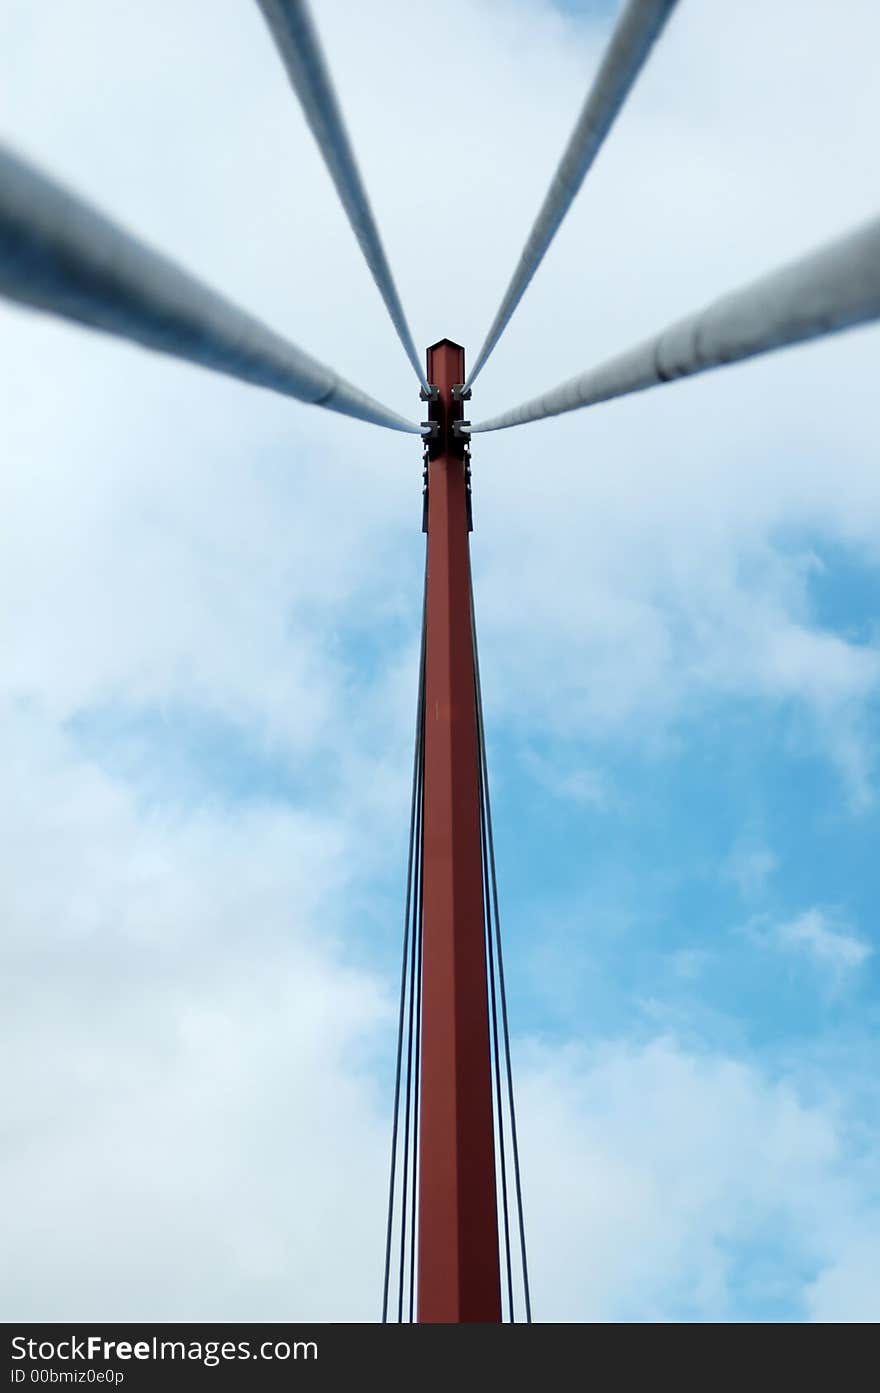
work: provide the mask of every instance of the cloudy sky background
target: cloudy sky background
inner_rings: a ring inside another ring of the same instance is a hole
[[[421,566],[419,447],[412,442],[4,305],[0,307],[2,686],[2,1188],[0,1304],[6,1319],[375,1319],[379,1303]],[[876,440],[878,329],[869,329],[580,414],[478,439],[474,449],[474,561],[518,1087],[535,1316],[540,1320],[880,1318],[878,838],[880,487]],[[878,13],[871,0],[831,7],[794,0],[684,0],[474,395],[473,419],[511,405],[877,212]],[[414,417],[420,409],[413,381],[255,5],[245,0],[7,1],[0,13],[0,130],[18,150],[388,404]],[[481,342],[607,39],[614,7],[547,0],[320,0],[316,13],[416,341]]]

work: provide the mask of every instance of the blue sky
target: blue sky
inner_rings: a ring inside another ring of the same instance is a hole
[[[7,470],[3,687],[4,1047],[19,1063],[6,1085],[3,1249],[15,1257],[2,1301],[9,1318],[373,1319],[378,1309],[423,546],[420,459],[410,442],[1,306],[2,438]],[[861,1319],[880,1316],[877,889],[880,493],[873,433],[878,330],[870,329],[592,411],[484,438],[474,448],[474,565],[536,1311],[540,1320]],[[795,3],[683,4],[479,386],[481,415],[514,403],[876,212],[876,7],[849,0],[846,19]],[[97,0],[46,16],[21,0],[0,19],[0,122],[11,143],[383,401],[415,413],[414,387],[254,6],[214,3],[208,47],[201,0],[131,11]],[[602,48],[609,7],[522,0],[453,0],[442,35],[427,0],[384,0],[382,51],[371,17],[327,0],[319,20],[417,343],[448,334],[474,349],[491,317]],[[453,99],[439,113],[411,36],[428,24]],[[458,205],[424,164],[439,139],[462,149]]]

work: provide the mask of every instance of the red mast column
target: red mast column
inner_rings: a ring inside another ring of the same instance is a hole
[[[451,423],[462,416],[461,404],[453,399],[452,386],[465,381],[463,348],[444,339],[427,350],[427,377],[440,391],[428,412],[440,430],[429,443],[425,690],[423,932],[419,1189],[418,1321],[422,1322],[500,1322],[501,1310],[485,949],[467,503],[464,442],[455,438]]]

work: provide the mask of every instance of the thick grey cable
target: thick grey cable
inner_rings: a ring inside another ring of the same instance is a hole
[[[469,428],[473,433],[498,430],[592,405],[799,342],[830,334],[880,318],[880,217],[809,256],[772,273],[671,326],[657,336],[523,404]]]
[[[17,302],[70,319],[297,399],[395,430],[420,433],[419,426],[394,413],[133,236],[0,145],[0,293]]]
[[[468,388],[475,381],[511,318],[582,184],[653,46],[678,0],[630,0],[617,24],[595,79],[528,238],[503,299],[468,378]]]
[[[361,177],[314,21],[307,0],[257,0],[274,39],[294,90],[300,102],[358,242],[403,347],[423,388],[428,386],[399,297],[366,190]]]

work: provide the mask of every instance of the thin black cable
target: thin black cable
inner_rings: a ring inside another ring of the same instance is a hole
[[[511,1120],[511,1135],[514,1165],[514,1171],[523,1276],[523,1285],[527,1324],[532,1321],[522,1194],[521,1175],[512,1073],[509,1026],[498,908],[498,895],[491,813],[487,787],[487,824],[489,841],[490,869],[495,918],[497,956],[508,1092],[508,1102]]]
[[[419,757],[419,732],[417,732],[415,753],[409,843],[405,920],[402,964],[394,1099],[388,1213],[387,1224],[382,1322],[387,1324],[387,1314],[390,1274],[390,1262],[396,1170],[403,1035],[405,1015],[407,969],[409,953],[410,903],[412,883],[412,866],[415,836],[416,794],[416,773]]]
[[[485,813],[485,785],[483,775],[483,752],[481,746],[479,727],[477,722],[478,766],[479,784],[485,933],[489,982],[490,1027],[492,1039],[502,1197],[502,1206],[509,1320],[514,1323],[513,1286],[507,1177],[498,1034],[498,1015],[492,939],[491,904],[488,870],[488,856]],[[475,709],[478,696],[475,690]],[[475,688],[476,684],[476,667],[475,663]]]
[[[416,926],[415,911],[418,898],[418,882],[414,879],[411,900],[413,911],[410,940],[407,1042],[407,1054],[403,1154],[398,1302],[398,1322],[402,1324],[405,1283],[406,1230],[410,1148],[410,1125],[414,1064],[413,1055],[414,1033],[415,944]],[[423,778],[424,678],[423,672],[420,682],[419,739],[418,746],[420,754],[416,772],[417,791],[415,837],[416,852],[414,870],[417,876],[421,858],[418,850],[422,841]],[[422,663],[424,664],[425,643],[423,618]],[[423,613],[426,606],[426,590]],[[426,556],[426,581],[427,577],[427,560]]]
[[[416,1271],[416,1244],[417,1238],[419,1133],[420,1111],[420,1062],[422,986],[424,827],[424,727],[425,711],[422,704],[422,764],[420,793],[421,801],[421,835],[418,840],[416,851],[416,883],[413,948],[416,963],[415,970],[415,1067],[413,1125],[413,1146],[410,1239],[410,1285],[409,1322],[414,1323]]]
[[[509,1027],[501,940],[496,869],[486,749],[474,600],[473,581],[471,576],[470,596],[477,702],[477,719],[480,749],[482,753],[482,772],[485,788],[485,799],[489,852],[489,862],[496,936],[496,943],[506,1069],[515,1183],[523,1276],[523,1285],[527,1323],[532,1323],[519,1153],[513,1085]]]
[[[502,1193],[502,1208],[509,1320],[514,1323],[513,1288],[507,1177],[498,1035],[498,1009],[495,979],[492,934],[492,906],[489,881],[489,864],[486,829],[484,764],[486,760],[478,718],[476,724],[482,871],[486,954],[487,958],[491,1036],[493,1056],[499,1155]],[[474,659],[475,718],[479,708],[479,698],[475,635],[475,619],[471,584],[471,607],[472,647]]]
[[[409,934],[414,850],[415,846],[417,795],[422,764],[422,737],[423,733],[425,646],[425,598],[423,598],[422,624],[416,728],[415,732],[406,896],[405,922],[401,976],[400,999],[391,1154],[388,1212],[386,1239],[382,1323],[387,1323],[387,1314],[390,1279],[390,1267],[399,1116],[400,1087],[402,1072],[403,1029],[405,1013],[406,974],[409,952]]]
[[[398,1322],[402,1324],[405,1286],[406,1282],[405,1261],[407,1226],[407,1207],[410,1149],[410,1126],[413,1072],[415,957],[415,919],[413,917],[409,965],[410,971],[408,1006],[406,1081],[402,1187],[398,1303]],[[416,846],[420,843],[422,835],[421,796],[417,805],[416,832]]]

